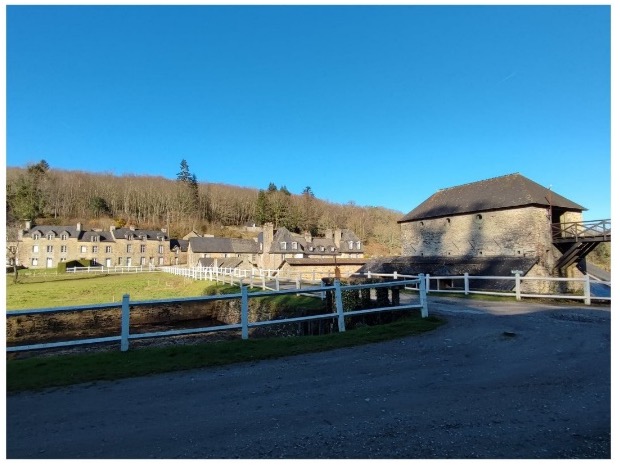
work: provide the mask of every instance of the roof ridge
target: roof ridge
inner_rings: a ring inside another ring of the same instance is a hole
[[[437,192],[448,190],[450,189],[462,187],[474,184],[478,184],[484,182],[508,177],[517,175],[521,175],[520,172],[515,172],[513,173],[512,173],[500,176],[493,177],[486,179],[476,181],[444,188],[440,188]]]

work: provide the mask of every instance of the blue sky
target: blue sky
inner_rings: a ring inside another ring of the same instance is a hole
[[[7,6],[7,87],[7,166],[21,166],[45,158],[52,168],[175,177],[183,158],[200,181],[266,188],[270,181],[297,194],[309,185],[317,197],[340,203],[382,206],[406,213],[439,189],[517,172],[588,208],[585,219],[610,218],[610,6],[404,6],[378,6]]]

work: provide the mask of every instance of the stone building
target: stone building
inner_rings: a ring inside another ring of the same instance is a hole
[[[115,266],[164,265],[170,248],[169,240],[164,231],[141,230],[133,228],[117,229],[112,226],[109,231],[88,229],[83,229],[81,223],[71,226],[62,226],[44,225],[32,226],[31,222],[26,222],[25,229],[19,230],[17,243],[18,253],[18,264],[31,268],[50,268],[57,267],[59,263],[75,260],[88,260],[91,265],[111,267]]]
[[[398,221],[401,227],[402,257],[390,259],[393,268],[398,264],[403,272],[441,275],[462,274],[462,264],[470,264],[469,274],[483,273],[490,275],[511,275],[513,270],[521,270],[524,275],[547,277],[557,275],[571,276],[580,274],[573,265],[559,272],[555,266],[564,253],[557,248],[552,233],[552,224],[563,222],[581,222],[584,207],[517,173],[440,190],[428,198]],[[376,262],[366,268],[379,266]]]
[[[259,245],[254,239],[247,239],[216,237],[201,237],[193,236],[189,238],[189,244],[187,252],[188,266],[199,266],[199,259],[210,258],[222,259],[231,258],[241,258],[246,260],[250,264],[256,264],[259,252]],[[202,265],[207,264],[203,261]]]

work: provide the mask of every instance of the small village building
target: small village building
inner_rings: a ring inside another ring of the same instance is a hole
[[[220,237],[189,237],[188,256],[188,266],[198,266],[198,261],[202,258],[241,258],[246,260],[251,265],[256,263],[259,252],[259,245],[255,240],[251,239],[228,238]]]
[[[552,232],[552,224],[563,222],[581,222],[584,207],[517,173],[440,190],[412,210],[398,221],[401,227],[402,257],[374,261],[364,269],[391,269],[398,265],[398,272],[413,274],[432,274],[457,275],[465,272],[507,276],[513,275],[513,271],[521,271],[522,275],[550,277],[559,275],[572,277],[580,274],[573,264],[559,271],[556,265],[563,254],[556,245]],[[550,285],[538,283],[527,282],[539,291]]]
[[[165,261],[169,254],[170,246],[169,239],[166,233],[162,230],[151,230],[137,229],[132,226],[128,228],[116,228],[112,225],[110,228],[115,244],[115,255],[113,256],[112,265],[123,266],[162,266],[167,265]]]

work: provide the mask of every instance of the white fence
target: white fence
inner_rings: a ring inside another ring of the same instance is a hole
[[[335,312],[330,311],[323,314],[274,320],[249,322],[249,299],[285,294],[298,293],[298,290],[289,290],[248,293],[248,286],[241,286],[241,292],[236,294],[143,301],[130,301],[129,295],[123,295],[122,302],[71,307],[48,308],[11,311],[6,313],[6,318],[28,315],[50,314],[65,312],[76,312],[120,307],[121,316],[121,333],[117,336],[106,337],[7,347],[6,352],[28,351],[71,346],[121,341],[121,351],[129,350],[129,340],[173,336],[231,330],[241,330],[241,339],[249,339],[249,328],[321,319],[337,319],[339,332],[345,332],[345,317],[351,316],[389,311],[419,309],[423,318],[428,317],[428,309],[423,277],[412,279],[369,284],[342,286],[339,280],[334,280],[334,285],[317,287],[303,288],[304,292],[324,294],[328,291],[334,291]],[[202,302],[222,300],[241,300],[240,323],[198,328],[130,334],[130,307],[144,305],[148,306],[192,302]],[[396,305],[350,311],[343,310],[342,291],[389,287],[388,288],[404,286],[415,286],[419,291],[419,302],[402,305]]]
[[[429,293],[461,293],[465,295],[472,293],[483,295],[505,296],[513,297],[517,300],[524,298],[538,298],[567,299],[583,301],[587,306],[591,304],[592,299],[607,301],[611,301],[611,281],[594,281],[587,274],[582,278],[525,277],[518,272],[511,276],[477,276],[468,274],[448,276],[432,276],[428,274],[424,275],[425,290]],[[524,281],[534,281],[550,283],[577,283],[582,285],[583,293],[566,293],[562,294],[528,293],[522,291],[522,286]],[[475,289],[470,287],[471,281],[507,281],[506,290],[490,290],[482,288]],[[353,274],[358,277],[378,277],[398,279],[408,279],[416,276],[398,274],[395,270],[393,274],[380,274],[368,272],[363,274]],[[603,286],[609,288],[609,295],[602,294],[598,295],[592,293],[593,286]],[[456,284],[463,283],[462,287]]]
[[[103,266],[74,267],[67,268],[65,272],[75,274],[79,273],[112,274],[135,273],[148,272],[159,272],[158,268],[152,265],[141,265],[139,266],[113,266],[109,267]]]

